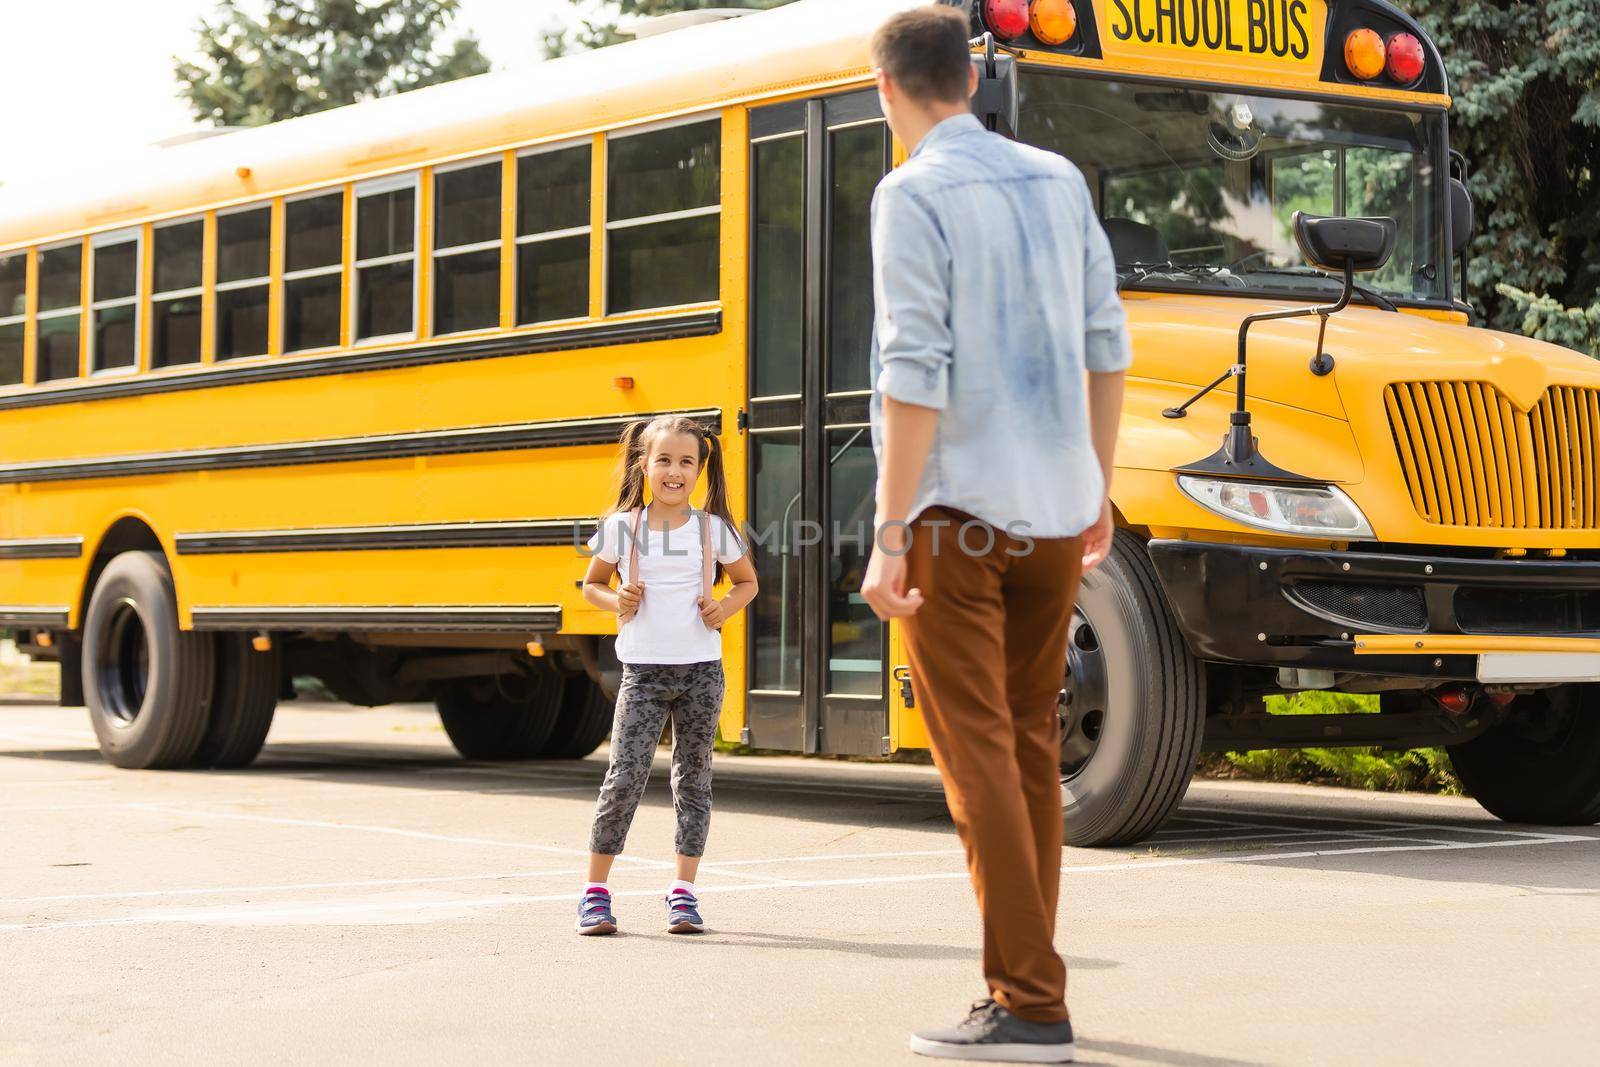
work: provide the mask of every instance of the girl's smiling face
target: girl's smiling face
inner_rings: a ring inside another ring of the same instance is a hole
[[[658,434],[651,444],[645,458],[646,473],[654,500],[668,507],[687,505],[700,470],[700,441],[693,434],[679,432]]]

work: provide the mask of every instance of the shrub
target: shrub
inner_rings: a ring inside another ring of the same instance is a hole
[[[1459,795],[1462,791],[1444,750],[1437,747],[1390,752],[1375,747],[1345,747],[1261,750],[1203,755],[1199,773],[1212,777],[1327,784],[1379,791],[1421,791]],[[1309,692],[1268,699],[1268,713],[1292,715],[1378,712],[1378,699],[1373,696],[1320,692]]]

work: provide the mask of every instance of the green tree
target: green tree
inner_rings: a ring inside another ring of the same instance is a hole
[[[226,126],[254,126],[485,72],[490,64],[470,33],[445,44],[443,33],[457,12],[458,0],[221,0],[211,18],[200,21],[198,57],[174,60],[181,93],[200,121]],[[244,6],[263,12],[257,18]]]
[[[1529,319],[1527,307],[1502,286],[1548,298],[1561,308],[1584,308],[1600,302],[1600,86],[1600,0],[1396,0],[1423,23],[1440,47],[1450,76],[1454,105],[1451,118],[1451,143],[1470,160],[1469,186],[1477,203],[1477,234],[1470,249],[1468,276],[1473,301],[1492,326],[1516,331]]]
[[[731,3],[726,0],[618,0],[607,4],[591,17],[581,18],[573,25],[548,31],[545,35],[545,49],[547,56],[554,58],[572,52],[601,47],[626,39],[617,29],[620,20],[644,18],[690,10],[736,7],[763,9],[779,6],[790,0],[745,0]],[[589,0],[569,0],[575,7],[590,8]]]

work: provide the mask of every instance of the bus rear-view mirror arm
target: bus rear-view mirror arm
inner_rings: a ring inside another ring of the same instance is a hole
[[[1197,462],[1177,469],[1179,473],[1244,477],[1263,480],[1295,482],[1314,481],[1271,464],[1260,453],[1253,432],[1246,392],[1247,337],[1250,326],[1256,322],[1317,315],[1320,321],[1312,367],[1313,373],[1324,374],[1331,370],[1331,361],[1323,359],[1322,348],[1328,317],[1347,308],[1354,290],[1354,273],[1379,270],[1389,259],[1395,246],[1397,223],[1392,217],[1324,217],[1297,211],[1293,217],[1294,236],[1303,256],[1311,266],[1343,275],[1343,289],[1334,303],[1247,315],[1239,325],[1237,363],[1183,404],[1162,412],[1167,418],[1184,418],[1189,407],[1231,377],[1235,379],[1236,407],[1230,415],[1230,426],[1219,451]]]

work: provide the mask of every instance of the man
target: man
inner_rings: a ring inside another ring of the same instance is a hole
[[[1110,250],[1083,177],[1066,159],[988,133],[968,109],[976,81],[964,8],[936,6],[900,12],[875,31],[871,51],[883,112],[910,159],[881,182],[872,201],[875,308],[872,422],[878,457],[877,537],[862,591],[880,618],[904,617],[913,680],[984,921],[983,969],[990,993],[957,1028],[914,1034],[911,1048],[924,1054],[963,1059],[1065,1062],[1073,1056],[1063,963],[1053,946],[1062,846],[1057,698],[1063,677],[1068,626],[1081,569],[1095,566],[1109,551],[1114,530],[1107,496],[1129,345]]]

